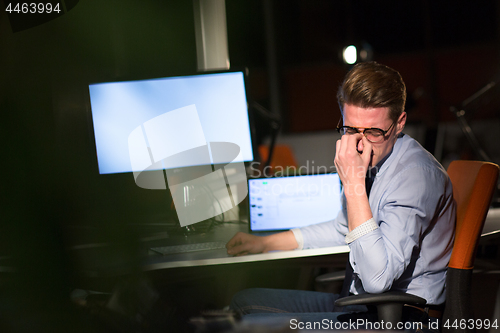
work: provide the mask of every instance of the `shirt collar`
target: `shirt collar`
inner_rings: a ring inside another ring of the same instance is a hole
[[[383,173],[392,162],[389,162],[389,164],[385,163],[391,156],[394,151],[398,152],[402,141],[405,134],[401,132],[398,136],[396,141],[390,152],[374,167],[370,168],[368,172],[367,171],[367,176],[374,178],[378,173]]]

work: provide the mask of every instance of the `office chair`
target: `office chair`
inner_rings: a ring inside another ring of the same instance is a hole
[[[471,306],[471,295],[470,291],[474,261],[477,247],[481,233],[497,182],[499,171],[498,165],[487,162],[458,160],[451,163],[447,171],[453,185],[453,192],[457,207],[456,234],[453,248],[447,271],[446,289],[446,300],[443,317],[442,324],[452,325],[457,319],[458,327],[447,327],[443,326],[443,330],[453,330],[459,332],[470,332],[475,330],[467,328],[461,329],[459,323],[474,318]],[[401,292],[387,292],[380,294],[367,294],[350,296],[338,299],[334,305],[341,307],[349,305],[375,305],[377,308],[379,320],[393,323],[393,328],[397,322],[401,322],[403,304],[425,304],[425,299]]]
[[[273,174],[277,168],[281,168],[286,173],[288,168],[295,168],[295,171],[298,166],[297,162],[291,149],[288,145],[282,144],[278,144],[274,146],[273,151],[269,165]],[[262,161],[267,161],[269,156],[270,149],[265,145],[259,145],[259,154]]]

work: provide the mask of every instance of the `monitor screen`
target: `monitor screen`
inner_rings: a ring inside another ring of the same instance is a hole
[[[159,160],[205,144],[216,142],[225,142],[235,144],[239,147],[239,153],[233,160],[223,160],[217,159],[217,163],[246,162],[253,160],[251,137],[243,72],[223,72],[133,81],[99,83],[89,85],[91,111],[92,115],[98,164],[100,174],[104,174],[143,171],[140,160],[135,167],[134,160],[144,152],[134,152],[133,138],[142,140],[152,160]],[[169,165],[159,163],[157,168],[178,168],[206,164],[206,160],[186,159],[170,159]]]
[[[342,191],[340,179],[338,173],[322,174],[264,178],[248,178],[249,200],[249,225],[251,231],[289,230],[335,219],[342,208],[341,203],[341,195]]]

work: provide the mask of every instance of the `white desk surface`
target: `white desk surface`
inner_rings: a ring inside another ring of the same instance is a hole
[[[349,252],[349,248],[346,244],[345,246],[328,247],[322,248],[301,250],[283,251],[276,251],[260,254],[253,254],[235,257],[227,255],[226,250],[224,249],[206,251],[166,256],[157,255],[157,262],[145,264],[142,269],[146,271],[170,268],[215,265],[253,262],[274,260],[300,258],[307,257],[337,254]]]
[[[490,208],[488,212],[481,236],[484,237],[489,237],[495,235],[500,235],[500,208]]]

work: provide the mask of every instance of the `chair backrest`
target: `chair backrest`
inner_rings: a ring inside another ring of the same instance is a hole
[[[274,145],[273,154],[270,164],[271,169],[281,168],[285,170],[290,167],[297,168],[298,164],[297,163],[294,155],[291,148],[287,145],[281,144]],[[269,148],[265,145],[261,145],[259,148],[259,153],[260,157],[263,162],[267,161],[269,154]]]
[[[458,160],[451,162],[447,171],[453,186],[453,192],[457,207],[456,233],[454,246],[450,260],[449,267],[460,269],[472,269],[475,257],[475,253],[481,233],[497,183],[499,169],[498,165],[487,162]]]
[[[477,248],[486,217],[497,183],[499,171],[498,165],[492,163],[476,161],[466,161],[460,160],[451,162],[447,171],[453,186],[453,192],[457,207],[457,215],[455,241],[447,271],[446,290],[446,304],[442,322],[444,331],[473,332],[469,327],[461,328],[446,326],[446,324],[451,325],[458,319],[458,322],[474,318],[471,303],[471,293],[472,271]]]

